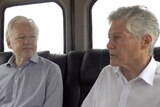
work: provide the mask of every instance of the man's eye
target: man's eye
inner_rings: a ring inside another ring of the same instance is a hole
[[[117,35],[113,38],[118,39],[122,37],[119,35]]]
[[[29,38],[33,40],[37,39],[36,38],[36,36],[30,36]]]
[[[34,36],[30,36],[30,38],[37,38]]]
[[[117,42],[122,40],[122,36],[120,35],[115,35],[113,39]]]
[[[22,37],[17,37],[18,40],[23,39],[24,39],[23,35]]]

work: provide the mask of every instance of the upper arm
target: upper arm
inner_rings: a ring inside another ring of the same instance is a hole
[[[46,100],[44,106],[45,107],[62,107],[63,97],[63,87],[62,78],[61,71],[58,65],[54,66],[53,65],[50,69],[47,80],[46,91]]]

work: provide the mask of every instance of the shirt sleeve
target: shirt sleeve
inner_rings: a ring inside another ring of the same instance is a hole
[[[96,103],[98,97],[99,91],[99,89],[101,85],[101,80],[104,78],[102,77],[104,73],[104,69],[103,68],[99,75],[96,81],[90,91],[86,98],[84,100],[81,106],[82,107],[96,107],[97,105],[96,106],[97,101]]]
[[[63,101],[63,87],[62,78],[61,71],[58,65],[54,66],[53,65],[50,69],[47,79],[46,95],[46,99],[43,107],[62,107]]]
[[[94,102],[95,98],[96,86],[96,84],[94,84],[94,85],[87,96],[84,100],[81,106],[82,107],[95,107],[94,103],[96,102]]]
[[[98,78],[94,84],[86,98],[84,100],[81,106],[82,107],[95,107],[95,104],[97,93],[98,88],[99,84],[100,77],[98,77]]]

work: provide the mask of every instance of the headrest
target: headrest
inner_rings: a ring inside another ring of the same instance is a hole
[[[103,67],[109,64],[109,59],[110,61],[109,55],[109,51],[107,49],[101,50],[103,49],[92,49],[87,51],[86,51],[83,58],[81,70],[81,76],[80,76],[82,84],[93,84],[97,78],[99,74]]]
[[[154,57],[156,61],[160,61],[160,47],[155,47],[154,50]]]
[[[47,59],[50,59],[50,51],[41,51],[37,52],[38,55]]]
[[[0,64],[6,63],[12,55],[12,52],[0,52]]]

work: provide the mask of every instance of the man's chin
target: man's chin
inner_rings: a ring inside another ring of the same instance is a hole
[[[23,53],[23,56],[28,59],[29,58],[33,56],[35,52],[25,52],[27,53]]]
[[[115,62],[110,62],[110,65],[113,66],[119,66],[119,64]]]

